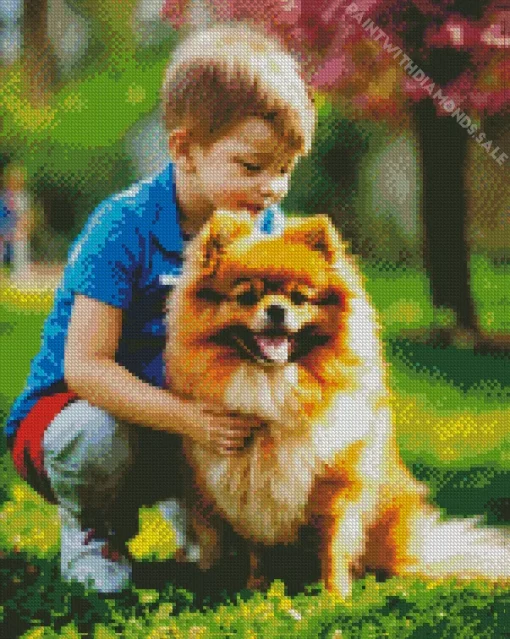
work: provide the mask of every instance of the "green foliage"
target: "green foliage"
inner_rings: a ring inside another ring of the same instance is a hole
[[[312,148],[308,156],[300,159],[293,174],[291,188],[282,204],[285,209],[297,214],[325,213],[350,208],[353,199],[355,183],[359,161],[368,147],[369,133],[341,115],[342,114],[327,101],[318,106],[318,118],[316,134]],[[346,220],[339,216],[339,227],[342,228]]]
[[[428,279],[424,271],[417,268],[396,265],[390,261],[379,260],[360,262],[366,281],[366,287],[370,296],[380,315],[380,319],[386,336],[398,334],[400,329],[425,328],[432,324],[433,312]]]
[[[510,331],[510,264],[495,265],[486,257],[482,255],[474,255],[471,260],[470,271],[473,296],[482,328],[490,332],[492,331],[506,333]]]
[[[77,234],[94,207],[105,198],[132,183],[136,178],[133,166],[124,146],[125,136],[141,117],[153,111],[158,104],[164,68],[168,62],[173,41],[173,37],[158,45],[141,51],[132,51],[129,59],[124,60],[121,69],[105,65],[93,65],[81,77],[70,82],[52,96],[48,106],[34,107],[24,98],[22,70],[15,66],[8,72],[4,70],[0,90],[0,117],[2,121],[2,148],[27,166],[29,180],[29,187],[44,212],[37,221],[37,226],[33,234],[35,259],[64,260],[70,242]],[[50,233],[60,234],[62,240],[52,241]]]
[[[425,582],[413,579],[392,579],[380,584],[371,576],[356,583],[352,599],[343,602],[316,586],[292,598],[286,595],[283,584],[276,580],[267,593],[246,593],[231,603],[218,603],[209,609],[199,610],[185,591],[177,591],[170,585],[159,591],[132,588],[116,598],[103,599],[92,593],[86,594],[78,585],[46,590],[50,586],[49,573],[56,581],[55,567],[45,566],[47,574],[25,589],[26,598],[16,597],[4,607],[4,618],[14,621],[17,630],[38,619],[42,626],[18,636],[28,639],[43,637],[77,637],[79,632],[93,632],[94,637],[106,639],[120,635],[129,639],[200,638],[205,639],[235,637],[268,639],[297,638],[365,639],[387,637],[393,639],[416,638],[488,638],[502,636],[509,621],[510,592],[502,588],[489,586],[482,582],[468,582],[462,585],[453,581]],[[11,615],[15,606],[19,606],[19,617],[15,619]]]
[[[3,503],[0,509],[0,547],[11,549],[15,548],[25,553],[29,557],[45,557],[55,555],[59,549],[59,522],[56,508],[41,498],[28,484],[18,478],[10,484],[10,499]]]

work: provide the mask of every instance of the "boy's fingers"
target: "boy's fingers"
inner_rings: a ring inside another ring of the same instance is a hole
[[[226,411],[226,410],[214,405],[204,404],[202,406],[202,410],[207,413],[218,416],[239,416],[239,414],[231,411]]]
[[[249,436],[251,432],[251,428],[247,427],[236,427],[232,428],[227,426],[224,430],[225,436],[240,437],[245,437]]]
[[[227,411],[218,407],[213,406],[209,405],[205,405],[203,409],[205,412],[215,416],[227,418],[228,421],[234,421],[235,423],[245,425],[251,427],[256,424],[258,425],[260,423],[258,419],[253,416],[246,415],[233,411]]]
[[[237,428],[247,431],[251,431],[253,427],[259,424],[259,422],[252,418],[243,418],[235,420],[234,419],[234,423]]]
[[[220,445],[226,448],[242,448],[244,444],[244,440],[240,439],[232,438],[224,438],[219,441]]]
[[[222,455],[225,456],[232,456],[236,455],[239,451],[236,449],[226,449],[220,448],[218,452]]]

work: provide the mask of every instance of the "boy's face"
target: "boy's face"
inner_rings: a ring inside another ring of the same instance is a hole
[[[290,175],[297,159],[296,155],[283,147],[271,124],[258,117],[249,117],[238,125],[227,135],[221,138],[206,149],[197,144],[190,144],[188,153],[187,166],[193,168],[187,173],[189,186],[193,183],[193,198],[188,198],[189,202],[194,201],[194,206],[189,206],[186,212],[188,216],[205,220],[216,209],[247,210],[255,215],[269,206],[278,202],[287,194],[290,184]]]

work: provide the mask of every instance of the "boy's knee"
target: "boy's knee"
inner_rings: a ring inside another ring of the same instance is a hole
[[[94,467],[99,469],[103,467],[109,471],[125,466],[131,460],[131,428],[129,424],[118,422],[107,412],[90,404],[85,400],[79,400],[69,405],[54,419],[45,432],[43,443],[45,458],[49,463],[71,464],[75,470],[81,467]]]

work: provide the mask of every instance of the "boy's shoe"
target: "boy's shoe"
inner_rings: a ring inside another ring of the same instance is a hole
[[[179,562],[199,562],[199,546],[191,539],[187,531],[188,527],[186,519],[186,510],[179,499],[169,499],[159,503],[159,509],[166,522],[172,527],[174,531],[177,550],[175,554],[174,559]]]
[[[102,593],[111,593],[120,592],[129,586],[132,575],[132,558],[125,543],[121,543],[113,536],[100,534],[93,528],[82,530],[79,521],[69,513],[61,509],[61,571],[62,579],[69,582],[75,580],[87,587]]]

